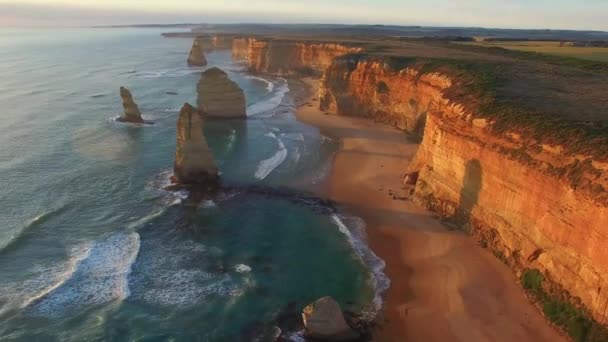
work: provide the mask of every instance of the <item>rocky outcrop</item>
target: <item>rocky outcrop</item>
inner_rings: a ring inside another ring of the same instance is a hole
[[[345,56],[337,59],[327,68],[323,75],[320,90],[320,109],[343,115],[363,116],[387,123],[401,129],[421,135],[424,128],[424,124],[427,113],[437,107],[437,101],[442,97],[442,90],[452,86],[451,80],[438,74],[430,74],[422,75],[413,69],[401,69],[392,67],[390,59],[376,59],[357,54]]]
[[[197,109],[187,103],[181,109],[177,123],[177,135],[173,182],[178,184],[213,187],[217,186],[219,181],[218,170],[211,151],[207,143],[203,133],[203,120]]]
[[[124,112],[122,116],[116,120],[120,122],[137,123],[152,123],[147,121],[142,118],[141,113],[138,106],[134,101],[131,93],[128,89],[124,87],[120,87],[120,95]]]
[[[227,119],[246,118],[246,101],[244,93],[235,82],[231,80],[225,72],[219,69],[214,67],[203,72],[198,84],[197,89],[198,96],[197,101],[198,108],[209,118],[222,118]]]
[[[402,129],[419,133],[423,138],[415,159],[410,166],[405,182],[415,185],[415,197],[417,202],[451,220],[455,221],[518,273],[528,269],[540,270],[552,289],[559,289],[561,300],[586,309],[593,318],[602,323],[608,322],[608,216],[608,161],[590,154],[568,152],[568,146],[561,146],[538,137],[532,139],[519,131],[498,129],[498,117],[482,113],[474,106],[481,101],[469,97],[461,80],[444,73],[422,72],[422,67],[403,65],[391,60],[359,56],[346,56],[336,60],[325,73],[320,92],[321,108],[346,115],[361,115],[392,124]]]
[[[240,38],[235,38],[232,42],[232,56],[234,60],[238,61],[247,60],[249,51],[249,40],[248,38],[238,37]]]
[[[307,306],[303,311],[302,316],[306,330],[306,335],[311,338],[329,341],[350,341],[358,338],[359,334],[348,325],[345,319],[342,311],[338,303],[332,297],[323,297]]]
[[[205,56],[204,49],[204,38],[198,37],[194,39],[193,44],[188,57],[188,65],[195,66],[207,66],[207,60]]]
[[[312,75],[321,74],[324,69],[331,64],[334,58],[350,53],[360,52],[361,48],[348,46],[340,44],[314,43],[284,40],[261,40],[253,38],[249,40],[247,56],[248,64],[250,71],[255,73],[294,74],[299,74]]]

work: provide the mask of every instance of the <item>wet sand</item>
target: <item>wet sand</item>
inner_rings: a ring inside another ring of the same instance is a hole
[[[415,205],[409,200],[395,200],[389,192],[399,197],[405,196],[406,191],[401,189],[401,177],[417,148],[416,144],[408,141],[404,133],[388,126],[364,119],[324,114],[317,109],[318,80],[304,79],[305,83],[311,88],[310,94],[296,112],[299,120],[317,127],[326,135],[341,141],[341,147],[335,157],[333,167],[321,194],[341,203],[350,211],[366,220],[369,244],[376,254],[386,262],[386,273],[391,280],[391,286],[386,294],[383,312],[378,320],[379,325],[374,335],[375,341],[568,341],[551,326],[525,296],[514,274],[488,251],[481,248],[467,235],[442,225],[434,216]]]

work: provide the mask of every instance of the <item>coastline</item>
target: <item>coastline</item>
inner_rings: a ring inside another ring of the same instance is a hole
[[[316,105],[319,81],[308,78],[301,81],[308,90],[296,94],[305,98],[296,100],[298,105],[296,115],[299,121],[318,127],[322,133],[341,142],[326,180],[316,191],[321,195],[336,201],[366,222],[369,245],[376,255],[386,262],[385,274],[390,278],[391,286],[385,294],[382,313],[376,318],[375,341],[568,341],[559,331],[551,326],[527,298],[511,271],[490,253],[482,249],[465,233],[445,227],[431,214],[413,204],[402,185],[402,175],[417,149],[417,144],[408,140],[404,132],[363,118],[329,115],[320,112]]]

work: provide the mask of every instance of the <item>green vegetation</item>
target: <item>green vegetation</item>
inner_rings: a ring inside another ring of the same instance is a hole
[[[521,279],[522,285],[535,299],[541,306],[546,317],[552,322],[561,327],[577,342],[595,342],[608,341],[608,332],[606,328],[589,317],[588,313],[568,302],[564,295],[560,297],[549,295],[543,287],[544,278],[540,271],[533,269],[529,269],[523,273]]]
[[[508,65],[502,62],[440,58],[398,57],[394,56],[380,57],[363,54],[356,54],[347,56],[352,61],[351,68],[355,67],[357,62],[367,59],[384,61],[394,72],[410,67],[418,69],[421,73],[440,72],[449,75],[461,85],[448,90],[447,95],[453,99],[470,107],[480,116],[494,119],[493,131],[499,134],[510,132],[519,132],[522,136],[534,139],[540,142],[565,146],[570,154],[586,154],[598,160],[608,159],[608,130],[601,125],[597,126],[590,125],[586,122],[565,119],[559,115],[526,109],[525,104],[513,99],[502,99],[498,91],[507,84],[511,72]],[[539,59],[551,64],[578,68],[582,70],[603,73],[608,73],[608,63],[597,63],[577,59],[504,50],[509,54],[524,54],[529,59]]]
[[[586,47],[560,46],[560,42],[554,41],[494,41],[490,42],[458,42],[458,44],[477,46],[500,48],[518,51],[539,53],[544,54],[563,57],[568,57],[601,62],[608,62],[608,48],[602,47]]]

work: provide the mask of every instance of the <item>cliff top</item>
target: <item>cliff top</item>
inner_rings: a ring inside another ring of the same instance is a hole
[[[356,54],[343,57],[359,59],[364,58],[381,60],[396,70],[412,67],[424,73],[439,72],[450,76],[458,86],[452,88],[446,93],[450,98],[463,104],[477,114],[495,120],[494,130],[499,132],[516,131],[527,137],[545,142],[565,145],[573,153],[589,154],[600,159],[608,159],[608,63],[596,62],[572,58],[493,48],[466,46],[445,42],[398,39],[381,42],[368,42],[365,54]]]

